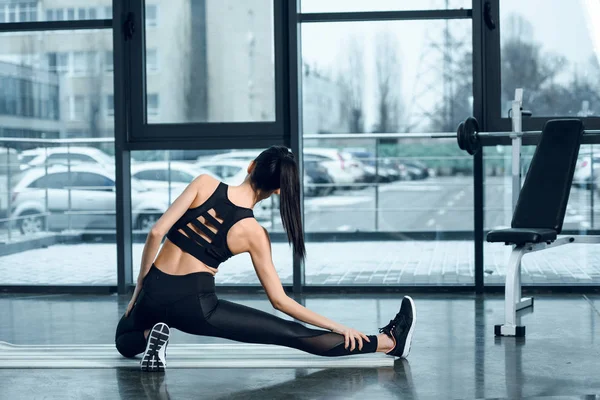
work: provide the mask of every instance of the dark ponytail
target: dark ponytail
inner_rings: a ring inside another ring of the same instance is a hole
[[[251,174],[251,183],[254,189],[266,192],[272,192],[280,188],[280,211],[283,227],[287,234],[289,243],[293,246],[295,256],[303,260],[306,252],[303,234],[300,206],[300,181],[298,167],[292,153],[285,146],[272,146],[260,154],[255,160],[255,166]]]
[[[289,243],[293,244],[294,254],[302,260],[305,258],[306,253],[302,225],[300,203],[300,186],[298,166],[290,152],[290,155],[283,158],[281,163],[280,190],[280,211],[283,227],[287,234]]]

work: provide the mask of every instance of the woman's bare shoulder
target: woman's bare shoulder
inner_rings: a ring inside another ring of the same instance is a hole
[[[196,198],[191,206],[192,207],[198,206],[206,201],[214,192],[219,185],[220,181],[210,175],[206,174],[201,174],[193,180],[190,184],[196,191]]]

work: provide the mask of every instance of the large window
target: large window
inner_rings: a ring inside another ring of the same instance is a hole
[[[598,250],[596,245],[571,245],[529,254],[524,257],[522,263],[522,280],[525,285],[598,285],[600,281],[600,267],[593,261]],[[597,230],[600,225],[600,148],[596,145],[581,145],[563,225],[563,233],[581,235]],[[512,198],[512,159],[510,146],[498,146],[484,149],[485,163],[485,207],[484,211],[485,231],[510,227],[513,207]],[[497,243],[485,243],[485,284],[504,284],[506,277],[506,267],[512,247]],[[522,154],[522,183],[524,180],[533,155],[534,146],[524,146]]]
[[[555,1],[533,0],[529,1],[501,0],[500,5],[501,39],[501,67],[502,99],[501,103],[502,117],[506,118],[516,87],[524,88],[524,107],[532,111],[534,117],[564,116],[588,117],[600,115],[600,32],[597,21],[600,17],[600,4],[596,1]]]
[[[112,102],[113,80],[94,66],[97,55],[112,51],[112,32],[108,30],[56,31],[0,34],[0,146],[3,150],[0,159],[0,270],[0,284],[33,285],[113,285],[117,283],[115,233],[116,223],[115,212],[116,202],[114,149],[114,121],[103,118],[101,111],[108,101]],[[14,156],[4,157],[8,149]]]
[[[472,158],[458,149],[455,140],[414,139],[412,133],[453,131],[461,120],[473,114],[471,20],[428,21],[307,23],[302,26],[302,111],[304,135],[305,230],[309,239],[305,278],[308,284],[342,285],[473,284],[473,209]],[[395,134],[395,138],[377,139],[361,138],[361,133]],[[328,134],[346,134],[341,138],[328,138]]]
[[[153,103],[147,102],[147,113],[154,123],[234,122],[275,121],[274,39],[273,0],[250,0],[241,2],[233,0],[213,0],[194,2],[178,1],[159,1],[155,4],[146,2],[146,56],[147,70],[146,89],[148,93],[156,93],[160,98],[160,112],[154,110]],[[158,71],[158,54],[162,63],[169,66]]]

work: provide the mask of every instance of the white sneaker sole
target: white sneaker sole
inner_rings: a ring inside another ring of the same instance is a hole
[[[412,339],[413,334],[416,323],[417,317],[416,308],[413,299],[409,296],[404,296],[410,301],[412,312],[413,318],[412,323],[409,329],[401,358],[405,358],[409,355],[411,347]]]
[[[156,323],[149,333],[147,346],[140,363],[140,367],[142,371],[151,372],[161,372],[165,370],[166,366],[166,355],[165,353],[170,334],[170,329],[165,323]]]

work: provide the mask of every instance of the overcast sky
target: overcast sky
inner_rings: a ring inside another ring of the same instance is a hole
[[[415,101],[433,102],[433,98],[423,100],[423,96],[414,96],[439,74],[426,73],[427,59],[434,59],[437,55],[431,48],[431,42],[442,38],[444,21],[388,21],[385,22],[316,23],[302,25],[302,51],[304,60],[323,69],[334,72],[344,65],[343,52],[346,43],[353,38],[361,38],[364,44],[366,76],[365,83],[366,116],[368,128],[374,121],[374,71],[373,67],[375,35],[382,30],[391,31],[398,39],[402,59],[401,88],[404,103]],[[594,53],[594,48],[600,50],[600,0],[500,0],[501,21],[514,12],[520,14],[532,23],[534,40],[542,45],[545,50],[564,55],[573,64],[585,65]],[[302,12],[402,10],[445,8],[446,0],[302,0]],[[459,38],[464,37],[467,45],[471,47],[471,20],[450,20],[450,30]],[[449,0],[450,8],[470,7],[471,0]]]

